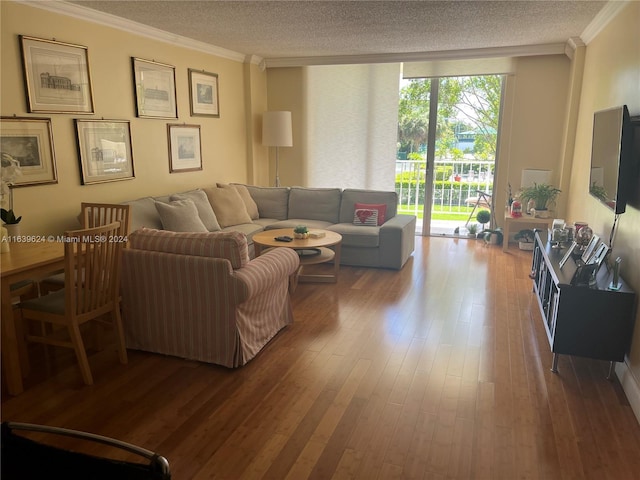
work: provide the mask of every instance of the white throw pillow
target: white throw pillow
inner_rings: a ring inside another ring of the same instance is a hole
[[[354,219],[353,221],[354,225],[367,226],[378,226],[378,210],[372,209],[360,208],[362,209],[356,209],[354,213]]]
[[[169,203],[157,202],[155,204],[165,230],[179,232],[209,232],[200,218],[196,206],[192,200],[188,199],[173,201]]]

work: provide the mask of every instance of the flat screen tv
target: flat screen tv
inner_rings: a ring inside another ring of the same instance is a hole
[[[594,112],[594,118],[592,144],[591,167],[589,190],[592,195],[617,214],[625,212],[627,203],[633,194],[636,186],[639,158],[638,152],[634,145],[634,138],[635,122],[632,122],[627,105]]]

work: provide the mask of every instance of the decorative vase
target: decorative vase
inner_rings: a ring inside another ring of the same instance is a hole
[[[305,239],[309,238],[309,234],[308,232],[306,233],[294,233],[294,238],[299,239]]]
[[[21,227],[19,223],[16,224],[6,224],[5,223],[4,228],[6,228],[8,237],[12,240],[21,234]]]
[[[10,249],[8,241],[8,234],[7,229],[3,226],[1,227],[0,242],[0,253],[5,253],[10,251]]]

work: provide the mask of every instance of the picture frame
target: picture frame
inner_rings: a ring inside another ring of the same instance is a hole
[[[565,264],[571,256],[573,252],[577,246],[577,242],[573,241],[562,258],[559,262],[559,266],[561,270],[563,268]]]
[[[130,122],[126,120],[89,120],[75,119],[78,152],[82,185],[86,185],[132,179],[135,177],[134,172],[133,154],[131,139]]]
[[[220,118],[219,99],[218,74],[207,72],[203,70],[188,69],[190,104],[191,116],[204,116]]]
[[[12,187],[23,187],[37,185],[58,183],[51,118],[22,117],[0,117],[0,151],[3,157],[7,154],[19,163],[21,174],[13,182]]]
[[[176,95],[175,67],[150,60],[132,57],[134,88],[136,103],[136,115],[140,118],[178,118]]]
[[[590,258],[593,252],[600,241],[600,237],[598,235],[594,234],[591,238],[584,251],[581,257],[582,262],[586,264]]]
[[[579,266],[578,266],[570,282],[570,285],[575,286],[589,286],[593,279],[598,265],[592,264],[584,264]]]
[[[90,114],[94,113],[94,108],[87,47],[63,42],[20,35],[20,40],[25,86],[27,97],[27,112],[32,113],[61,113]]]
[[[200,125],[172,124],[167,124],[168,134],[169,158],[169,169],[170,173],[186,172],[202,170],[202,161],[200,131]]]
[[[609,247],[603,242],[598,245],[593,254],[589,259],[587,263],[596,265],[598,269],[601,265],[609,250]]]

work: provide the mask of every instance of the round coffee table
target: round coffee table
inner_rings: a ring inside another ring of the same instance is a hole
[[[342,236],[335,232],[313,228],[310,233],[324,233],[324,237],[318,238],[295,239],[292,228],[265,230],[254,235],[253,240],[256,256],[260,255],[265,249],[280,247],[290,248],[296,250],[300,257],[300,268],[298,272],[298,282],[322,282],[337,283],[339,270]],[[302,268],[306,265],[325,263],[333,261],[334,266],[332,274],[313,274],[306,275],[302,273]],[[288,236],[293,238],[291,242],[276,241],[275,237]]]

